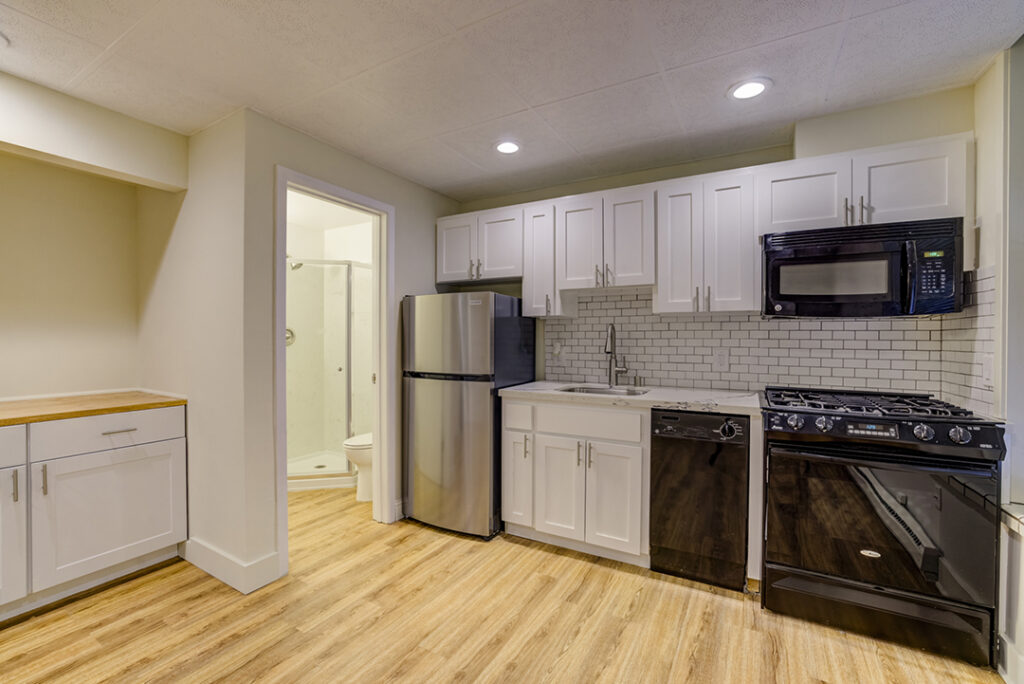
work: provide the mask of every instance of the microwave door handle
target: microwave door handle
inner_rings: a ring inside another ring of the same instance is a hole
[[[903,297],[903,312],[908,314],[913,313],[916,303],[916,299],[918,264],[917,248],[915,240],[907,240],[904,244],[904,263],[905,279]]]

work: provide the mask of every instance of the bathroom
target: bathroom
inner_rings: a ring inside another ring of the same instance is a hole
[[[287,195],[286,342],[287,460],[288,490],[357,487],[356,501],[371,501],[373,445],[376,393],[373,377],[374,327],[373,323],[375,214],[290,188]]]

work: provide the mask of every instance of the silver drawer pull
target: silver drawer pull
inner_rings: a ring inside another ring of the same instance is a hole
[[[138,428],[130,428],[126,429],[102,432],[101,435],[104,436],[108,436],[112,435],[128,433],[133,432],[138,430]]]
[[[48,495],[48,479],[47,466],[45,463],[42,467],[42,491],[43,495]]]
[[[14,469],[12,473],[13,481],[13,500],[16,504],[19,500],[19,473],[17,469]]]

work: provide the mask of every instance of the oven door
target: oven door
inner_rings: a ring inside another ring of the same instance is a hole
[[[768,443],[767,460],[765,562],[820,573],[869,585],[994,607],[998,556],[998,468],[944,467],[936,464],[910,465],[876,455],[870,460],[854,446],[840,449],[800,444],[798,448]]]
[[[765,249],[764,314],[787,316],[881,316],[906,314],[910,308],[914,281],[906,243],[899,241],[885,241],[802,246],[793,248]]]

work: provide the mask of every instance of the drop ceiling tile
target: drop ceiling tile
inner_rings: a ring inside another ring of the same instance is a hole
[[[530,109],[501,118],[442,135],[439,139],[481,167],[492,172],[512,172],[540,167],[573,159],[576,155],[573,149],[563,141],[539,115]],[[512,140],[520,145],[520,151],[509,156],[495,151],[495,145],[502,140]]]
[[[415,121],[431,134],[448,132],[525,109],[525,103],[481,64],[479,59],[456,37],[450,37],[413,54],[407,55],[357,76],[345,84],[373,103],[399,112]]]
[[[283,123],[308,133],[341,148],[362,156],[377,150],[408,144],[428,136],[416,120],[399,111],[370,102],[349,87],[343,84],[288,107],[270,113]]]
[[[167,120],[168,91],[179,93],[192,103],[171,108],[186,115],[174,128],[187,133],[196,129],[184,128],[201,119],[200,127],[212,123],[199,110],[222,112],[225,102],[233,107],[250,106],[270,110],[278,103],[302,99],[327,88],[331,78],[323,70],[290,53],[268,35],[257,34],[239,25],[223,7],[198,0],[176,0],[148,14],[139,25],[112,48],[86,73],[77,78],[71,90],[76,95],[154,122]],[[111,84],[132,84],[132,90],[121,87],[116,94],[111,92]]]
[[[682,134],[678,134],[670,138],[655,139],[620,147],[607,149],[584,156],[586,160],[599,176],[606,176],[678,164],[694,159],[693,142],[691,138]]]
[[[2,4],[10,7],[69,34],[103,47],[107,46],[128,30],[160,0],[44,0],[3,0]]]
[[[405,145],[385,148],[363,157],[367,161],[401,176],[436,190],[444,185],[480,176],[483,170],[440,141],[430,138]]]
[[[462,34],[475,51],[474,59],[487,60],[496,70],[500,70],[516,90],[532,105],[541,105],[657,72],[658,65],[649,47],[644,28],[629,4],[620,0],[534,0],[504,13],[468,27]]]
[[[641,19],[648,23],[652,36],[652,45],[663,68],[668,69],[704,60],[825,26],[842,20],[846,0],[707,0],[631,0],[629,4]]]
[[[730,125],[741,127],[762,121],[767,122],[784,118],[794,120],[807,116],[809,111],[818,111],[825,101],[832,70],[842,39],[842,26],[832,26],[666,72],[664,76],[669,91],[673,95],[683,130],[700,132]],[[773,80],[773,86],[760,96],[747,100],[735,100],[726,95],[730,86],[752,77],[767,77]]]
[[[536,110],[557,133],[578,151],[584,154],[678,134],[682,132],[672,107],[672,103],[661,77],[656,75],[613,86],[540,107]]]
[[[865,15],[914,1],[915,0],[847,0],[845,16],[849,18]]]
[[[230,12],[234,21],[257,35],[263,35],[282,45],[290,52],[329,71],[331,80],[335,83],[408,52],[418,49],[452,32],[454,28],[446,24],[423,0],[295,0],[288,2],[272,0],[215,0]]]
[[[460,28],[494,15],[521,4],[527,0],[420,0],[420,4],[426,6],[452,26],[456,28]]]
[[[22,78],[55,88],[61,88],[86,64],[100,54],[100,48],[80,38],[70,35],[43,22],[0,5],[0,31],[11,40],[10,46],[0,37],[0,70]]]
[[[872,103],[972,82],[997,52],[1010,46],[1024,31],[1024,3],[1019,0],[987,0],[981,12],[978,3],[968,0],[955,0],[947,2],[920,2],[907,4],[849,21],[830,90],[830,98],[838,103]]]

